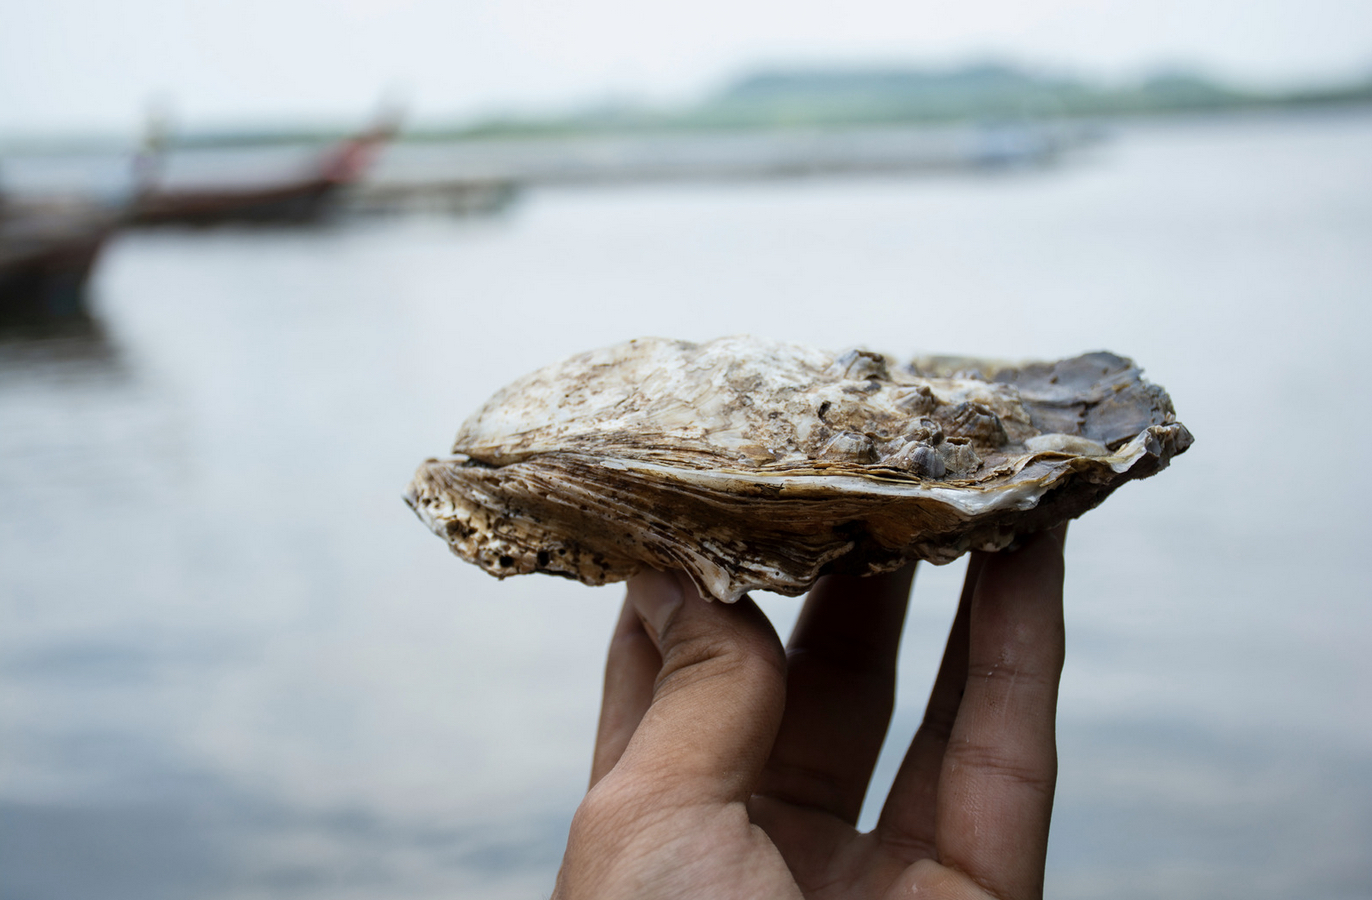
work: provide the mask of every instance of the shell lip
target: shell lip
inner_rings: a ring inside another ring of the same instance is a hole
[[[858,466],[815,460],[809,465],[795,464],[774,468],[746,468],[730,465],[722,458],[719,465],[706,468],[671,464],[647,458],[594,453],[582,449],[537,451],[498,462],[488,461],[457,451],[447,457],[427,459],[423,465],[450,465],[497,470],[550,458],[572,460],[607,469],[644,471],[688,481],[738,483],[748,481],[799,488],[807,483],[839,482],[849,487],[871,484],[876,492],[886,492],[888,486],[893,490],[958,491],[984,492],[997,490],[1023,470],[1040,462],[1078,459],[1108,466],[1120,473],[1127,471],[1143,456],[1148,455],[1150,441],[1164,435],[1170,436],[1168,458],[1185,452],[1195,440],[1187,428],[1178,421],[1147,427],[1108,452],[1088,455],[1057,449],[1034,450],[1024,454],[1013,472],[979,481],[972,479],[939,479],[916,475],[880,463]]]
[[[1150,426],[1120,448],[1106,456],[1081,457],[1050,450],[1026,456],[1016,470],[980,483],[961,483],[929,479],[884,477],[876,472],[845,470],[836,473],[726,469],[698,469],[649,460],[602,456],[584,452],[562,451],[539,454],[500,466],[482,465],[496,470],[519,465],[539,465],[545,460],[614,471],[664,483],[674,483],[727,495],[748,496],[760,490],[780,498],[826,498],[911,499],[920,497],[939,503],[969,518],[999,510],[1031,508],[1071,470],[1084,464],[1124,475],[1144,458],[1155,458],[1163,465],[1190,445],[1191,435],[1180,423]],[[464,454],[456,454],[453,459],[470,459]]]

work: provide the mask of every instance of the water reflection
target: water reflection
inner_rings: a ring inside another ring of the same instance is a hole
[[[7,378],[40,381],[56,378],[72,379],[89,378],[115,380],[129,377],[127,361],[101,319],[87,311],[37,323],[29,323],[0,328],[0,379]]]

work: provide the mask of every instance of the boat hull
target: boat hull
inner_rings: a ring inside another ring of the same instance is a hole
[[[82,225],[61,232],[8,240],[0,239],[0,326],[36,325],[80,319],[87,316],[87,283],[100,251],[112,230],[107,225]]]
[[[323,221],[333,212],[341,185],[335,181],[321,179],[295,185],[239,191],[154,191],[136,202],[128,223],[135,226],[176,226],[207,227],[224,224],[253,225],[305,225]]]

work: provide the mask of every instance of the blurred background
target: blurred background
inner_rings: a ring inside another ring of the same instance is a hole
[[[1068,658],[1059,716],[1061,771],[1046,891],[1052,898],[1372,898],[1372,635],[1367,524],[1372,266],[1372,9],[1358,0],[980,0],[959,4],[849,2],[640,4],[393,0],[5,2],[0,54],[0,898],[518,898],[547,896],[588,768],[604,650],[623,592],[534,577],[498,582],[451,557],[400,501],[415,464],[446,451],[460,421],[502,384],[551,360],[644,334],[699,339],[746,332],[829,347],[1049,359],[1101,348],[1132,356],[1169,392],[1198,443],[1158,479],[1130,485],[1073,526],[1068,549]],[[870,824],[918,720],[956,602],[961,563],[921,569],[902,650],[899,706],[863,821]],[[783,633],[800,601],[760,598]]]

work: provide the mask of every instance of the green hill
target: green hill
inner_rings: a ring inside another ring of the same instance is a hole
[[[809,127],[929,123],[1039,118],[1121,116],[1341,104],[1372,103],[1372,79],[1320,89],[1263,91],[1229,85],[1195,72],[1173,71],[1128,83],[1112,84],[1005,64],[989,63],[939,69],[894,66],[831,68],[822,67],[769,69],[747,74],[698,104],[668,110],[620,105],[561,117],[491,120],[456,131],[443,132],[444,136],[517,135],[689,130],[713,128]]]

